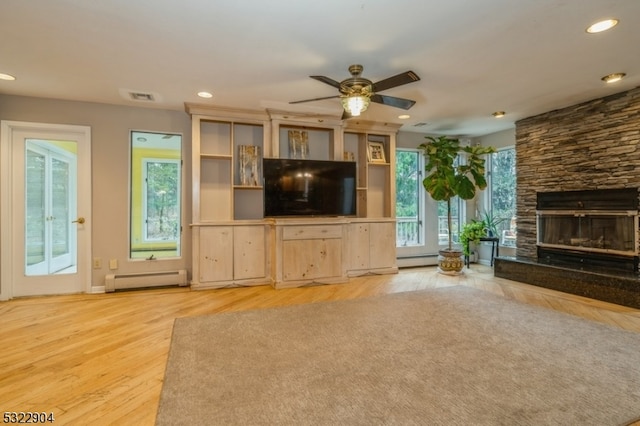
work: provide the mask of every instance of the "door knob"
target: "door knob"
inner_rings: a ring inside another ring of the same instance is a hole
[[[72,223],[76,223],[83,224],[85,223],[85,218],[81,217],[80,217],[76,220],[72,221]]]

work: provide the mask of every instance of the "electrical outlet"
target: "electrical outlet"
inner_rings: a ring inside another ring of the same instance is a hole
[[[93,258],[93,268],[96,269],[101,269],[102,267],[102,259],[98,257],[94,257],[96,258]]]
[[[118,260],[116,259],[110,259],[109,264],[109,268],[112,270],[118,269]]]

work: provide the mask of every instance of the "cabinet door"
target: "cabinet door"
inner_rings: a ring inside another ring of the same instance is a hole
[[[199,258],[200,264],[200,282],[224,281],[233,279],[233,229],[229,226],[214,226],[212,227],[202,227],[200,231],[200,254]]]
[[[369,254],[370,250],[369,224],[364,223],[349,224],[349,235],[348,239],[349,255],[349,270],[360,270],[369,269],[370,258]]]
[[[238,226],[234,228],[233,248],[234,264],[234,279],[240,279],[261,278],[266,276],[265,230],[263,225],[257,226]]]
[[[298,280],[304,280],[320,278],[342,277],[342,239],[312,239],[310,240],[291,240],[283,241],[283,281]]]
[[[370,269],[392,267],[396,266],[396,247],[395,222],[386,222],[384,223],[369,223],[370,231]]]

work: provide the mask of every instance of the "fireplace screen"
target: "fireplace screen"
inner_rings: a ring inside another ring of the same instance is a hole
[[[542,247],[559,248],[583,251],[606,253],[628,256],[635,256],[637,252],[636,248],[638,244],[636,231],[638,224],[638,219],[634,212],[570,211],[539,211],[537,216],[538,246]]]

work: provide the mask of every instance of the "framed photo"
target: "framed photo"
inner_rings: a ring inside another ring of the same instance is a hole
[[[384,147],[384,144],[379,142],[368,142],[368,152],[367,150],[368,157],[368,161],[372,163],[386,163],[386,159]]]

